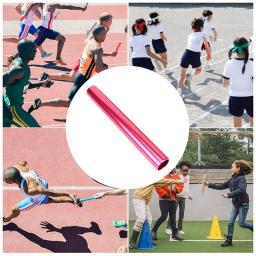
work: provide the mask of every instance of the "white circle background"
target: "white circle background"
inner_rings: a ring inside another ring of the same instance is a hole
[[[136,67],[126,66],[124,67],[118,67],[109,69],[94,76],[82,86],[73,100],[68,112],[66,129],[68,144],[74,158],[80,167],[90,176],[94,179],[104,184],[112,187],[129,189],[141,187],[156,182],[167,174],[179,161],[185,149],[187,142],[189,130],[189,124],[187,112],[184,104],[181,98],[173,87],[166,79],[151,71]],[[169,157],[169,161],[168,165],[159,171],[153,167],[149,161],[140,152],[93,101],[87,94],[87,88],[95,84],[125,115]]]

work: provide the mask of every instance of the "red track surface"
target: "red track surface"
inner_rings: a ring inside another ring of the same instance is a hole
[[[127,219],[127,205],[126,196],[114,196],[84,203],[83,208],[77,208],[71,204],[47,205],[39,206],[23,213],[13,221],[19,228],[12,227],[14,231],[5,230],[3,234],[4,244],[4,252],[110,252],[114,252],[117,247],[121,245],[126,245],[126,240],[119,237],[119,229],[112,227],[112,221],[117,220],[123,220]],[[100,186],[99,184],[91,180],[85,173],[81,171],[72,158],[67,146],[65,136],[65,129],[23,129],[4,129],[4,167],[12,166],[18,161],[27,159],[29,167],[37,170],[42,177],[48,181],[50,186],[96,186]],[[5,215],[10,210],[13,205],[23,198],[22,192],[18,191],[4,190],[4,199],[3,210]],[[40,221],[46,221],[55,226],[58,230],[54,232],[48,232],[40,227]],[[68,192],[84,197],[92,195],[99,191],[92,188],[92,190],[77,191],[73,190]],[[97,234],[97,229],[90,230],[85,229],[91,226],[90,222],[96,222],[102,234]]]
[[[58,73],[64,71],[70,71],[73,67],[82,53],[83,47],[84,35],[66,34],[64,33],[66,40],[62,54],[63,60],[68,64],[65,67],[57,66],[47,63],[50,61],[54,61],[55,56],[51,57],[44,61],[41,58],[38,53],[34,61],[30,63],[31,69],[31,79],[37,79],[42,72],[46,72],[50,74]],[[88,9],[85,13],[79,12],[74,12],[66,10],[62,10],[58,20],[92,19],[96,20],[101,12],[106,11],[113,13],[114,18],[118,18],[127,19],[127,7],[124,5],[117,5],[109,6],[103,5],[91,6],[89,5]],[[57,98],[66,99],[72,83],[68,82],[55,81],[54,85],[49,89],[42,88],[39,90],[35,89],[28,92],[25,98],[25,102],[24,109],[28,109],[31,103],[35,98],[39,98],[43,100],[49,100]],[[119,54],[115,57],[104,58],[104,62],[111,67],[125,65],[127,64],[127,35],[124,33],[109,33],[103,46],[104,52],[112,52],[120,40],[122,44],[119,50]],[[66,119],[67,108],[44,107],[32,113],[41,126],[48,126],[63,127],[66,123],[62,121]],[[13,9],[15,6],[8,6],[4,6],[4,20],[7,21],[16,20],[19,18]],[[3,63],[6,63],[7,56],[8,56],[16,52],[16,45],[4,42],[3,49],[4,58]],[[50,40],[46,40],[43,46],[45,50],[56,52],[57,46],[57,42]],[[7,70],[6,66],[3,70]]]

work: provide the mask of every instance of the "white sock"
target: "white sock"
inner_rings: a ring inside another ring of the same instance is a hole
[[[180,95],[182,94],[182,88],[178,87],[177,90]]]

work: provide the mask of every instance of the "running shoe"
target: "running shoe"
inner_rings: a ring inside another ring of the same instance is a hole
[[[178,233],[180,235],[184,235],[186,233],[182,230],[179,230]]]
[[[57,59],[53,62],[57,65],[66,66],[67,64],[60,58],[55,58]]]
[[[39,98],[36,98],[33,102],[28,110],[28,113],[30,113],[39,108],[40,107],[42,102],[41,101]]]
[[[50,77],[49,76],[47,73],[43,72],[42,74],[41,72],[39,79],[37,80],[42,81],[46,80]]]
[[[82,202],[79,201],[81,200],[77,197],[75,197],[74,204],[78,207],[82,207]]]
[[[50,57],[53,53],[54,52],[50,52],[44,51],[41,53],[41,57],[44,58]]]
[[[165,232],[167,235],[171,235],[172,234],[172,230],[169,228],[167,228],[166,227]]]
[[[191,80],[191,76],[189,72],[186,76],[186,78],[184,84],[185,86],[190,88]]]

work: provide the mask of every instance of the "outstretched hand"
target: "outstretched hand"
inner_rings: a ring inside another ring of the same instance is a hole
[[[57,231],[57,228],[51,224],[46,221],[43,221],[40,223],[41,227],[41,228],[46,229],[47,229],[46,232],[53,232]]]

